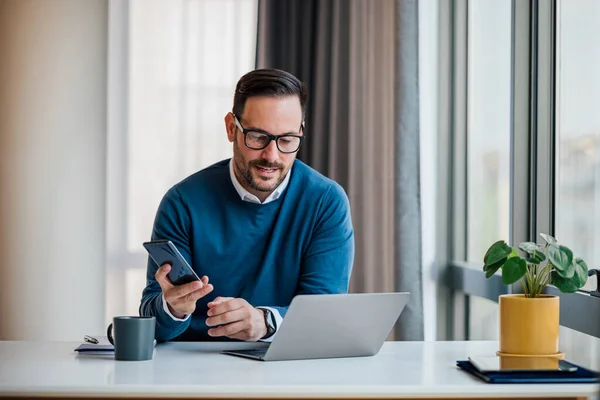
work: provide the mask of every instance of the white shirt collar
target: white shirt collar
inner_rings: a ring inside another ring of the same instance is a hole
[[[233,157],[229,163],[230,177],[233,185],[237,192],[240,196],[241,200],[249,202],[261,204],[260,199],[256,196],[247,191],[239,182],[236,177],[234,172],[233,161]],[[287,186],[290,178],[292,168],[291,167],[284,179],[278,186],[265,200],[262,204],[266,204],[279,198]]]

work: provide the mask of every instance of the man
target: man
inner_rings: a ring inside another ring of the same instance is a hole
[[[141,316],[156,316],[156,339],[161,340],[272,340],[294,296],[300,294],[346,293],[354,255],[354,236],[348,199],[340,186],[295,158],[304,138],[304,121],[307,99],[306,88],[295,76],[281,70],[263,69],[250,72],[241,78],[236,87],[232,111],[224,117],[228,140],[233,143],[233,157],[198,172],[172,187],[165,195],[158,209],[151,240],[170,239],[202,280],[174,287],[167,277],[171,265],[165,264],[159,268],[149,258],[147,272],[147,285],[143,292],[140,309]]]

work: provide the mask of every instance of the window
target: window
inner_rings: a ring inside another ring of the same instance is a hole
[[[189,175],[213,163],[231,156],[232,148],[225,135],[223,116],[231,110],[235,85],[240,77],[254,67],[257,15],[257,0],[194,0],[160,1],[132,0],[128,2],[111,2],[109,53],[109,102],[108,181],[107,318],[121,314],[137,314],[142,289],[145,285],[146,255],[141,243],[149,240],[156,211],[161,199],[169,188]]]
[[[437,321],[445,328],[445,338],[497,339],[498,295],[522,290],[520,283],[509,286],[503,284],[499,274],[488,279],[481,268],[484,253],[495,240],[502,239],[514,246],[523,241],[540,240],[539,232],[550,232],[586,261],[591,269],[600,266],[600,114],[597,110],[600,99],[600,35],[600,3],[594,0],[559,0],[532,2],[479,0],[451,2],[440,15],[441,43],[441,79],[440,138],[449,142],[441,151],[441,177],[447,172],[448,179],[439,179],[440,192],[447,192],[449,200],[439,199],[441,214],[440,236],[441,262],[447,261],[445,284],[451,289],[446,293],[439,291],[450,312]],[[600,304],[599,298],[580,293],[564,294],[549,286],[548,291],[569,302],[571,309],[580,310],[562,318],[561,342],[581,340],[595,352],[599,346],[584,338],[600,337],[598,326],[590,317]],[[596,277],[589,279],[583,290],[596,288]],[[574,329],[583,335],[576,339],[571,333]]]
[[[598,110],[600,102],[600,32],[600,2],[593,0],[578,0],[558,2],[557,35],[556,82],[557,91],[556,106],[557,126],[556,133],[556,235],[560,242],[564,243],[573,250],[575,255],[584,259],[590,268],[600,268],[600,170],[600,114]],[[596,285],[590,279],[584,289],[590,289]]]
[[[489,245],[499,239],[509,240],[510,139],[511,37],[511,0],[500,1],[468,1],[468,54],[467,77],[468,82],[467,107],[467,261],[480,264]]]
[[[499,340],[499,307],[497,302],[495,301],[480,297],[472,296],[468,296],[467,302],[469,300],[468,339],[471,340]]]

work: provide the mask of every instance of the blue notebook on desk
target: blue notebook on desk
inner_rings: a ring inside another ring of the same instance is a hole
[[[79,345],[74,351],[79,354],[92,355],[114,355],[114,347],[108,340],[107,336],[93,336],[99,343],[93,343],[85,342]]]
[[[111,344],[106,336],[94,336],[98,343],[93,343],[85,342],[81,344],[73,350],[80,355],[100,355],[104,356],[109,355],[114,355],[114,348],[113,344]],[[156,346],[157,342],[155,339],[152,345]]]
[[[457,366],[467,372],[488,383],[505,384],[527,384],[538,383],[542,384],[547,383],[600,383],[600,376],[597,372],[578,366],[576,370],[572,372],[526,371],[512,372],[503,372],[499,371],[491,372],[481,372],[474,367],[470,362],[471,361],[457,361]]]

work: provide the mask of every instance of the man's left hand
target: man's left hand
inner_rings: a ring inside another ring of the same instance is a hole
[[[245,300],[240,298],[222,297],[218,297],[213,301],[208,303],[209,309],[207,313],[208,317],[206,321],[207,326],[217,326],[208,330],[208,334],[213,337],[224,336],[231,338],[247,341],[257,341],[266,335],[267,331],[263,311],[252,306]]]

